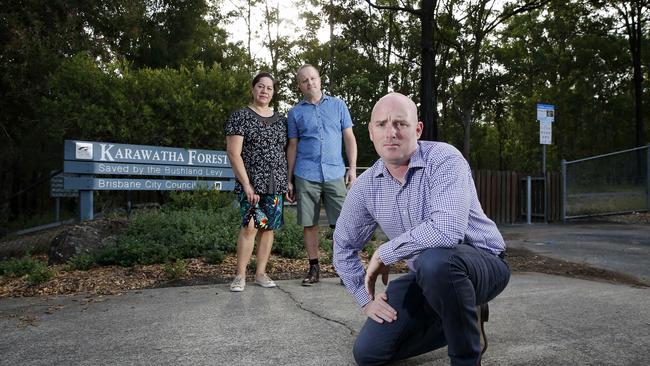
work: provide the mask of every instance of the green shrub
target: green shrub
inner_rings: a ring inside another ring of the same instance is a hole
[[[31,272],[27,276],[27,282],[31,285],[33,285],[45,282],[51,279],[54,274],[52,270],[44,263],[40,261],[36,261],[35,266]]]
[[[286,258],[299,258],[304,257],[303,228],[297,224],[296,214],[285,211],[284,215],[285,217],[285,224],[278,230],[276,230],[272,252]]]
[[[321,263],[326,264],[330,264],[332,263],[333,253],[333,241],[330,239],[328,239],[325,237],[320,238],[319,247],[321,250],[321,254],[320,259]]]
[[[67,269],[71,271],[74,270],[81,270],[85,271],[90,269],[96,265],[95,260],[93,256],[88,254],[79,254],[70,258],[67,263]]]
[[[236,239],[239,228],[239,215],[237,210],[229,206],[214,211],[195,209],[150,211],[139,213],[133,217],[124,233],[118,238],[115,246],[103,249],[95,253],[95,260],[100,265],[117,264],[124,266],[131,266],[135,264],[149,264],[171,262],[179,259],[199,257],[209,250],[219,250],[223,252],[234,252],[236,248]]]
[[[187,262],[183,259],[179,259],[172,263],[166,263],[163,267],[164,272],[166,276],[169,280],[175,280],[183,277],[188,273],[187,266]]]
[[[217,249],[213,249],[205,252],[203,256],[206,263],[213,264],[220,264],[225,258],[225,253],[222,251]]]
[[[0,262],[0,275],[8,277],[21,277],[28,274],[32,273],[36,268],[39,261],[34,260],[31,256],[27,255],[21,258],[11,258]]]
[[[363,249],[363,251],[367,253],[369,257],[372,257],[377,248],[374,242],[368,242]]]
[[[233,193],[213,190],[197,190],[193,191],[172,191],[169,196],[170,200],[163,208],[170,211],[176,210],[193,209],[209,210],[214,211],[227,207],[232,207],[235,197]]]
[[[250,271],[255,272],[257,268],[257,262],[256,257],[252,257],[247,266],[247,269]]]
[[[52,270],[43,262],[27,255],[21,258],[13,258],[0,262],[0,275],[10,277],[20,277],[27,276],[27,282],[32,285],[44,282],[52,278],[53,274]]]

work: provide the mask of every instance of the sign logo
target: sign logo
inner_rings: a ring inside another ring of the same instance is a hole
[[[76,142],[75,147],[75,158],[77,159],[92,160],[93,156],[93,143]]]

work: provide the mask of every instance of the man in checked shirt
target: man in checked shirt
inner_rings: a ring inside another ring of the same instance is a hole
[[[487,303],[503,291],[509,281],[510,271],[504,259],[505,243],[495,224],[484,213],[478,200],[469,165],[459,151],[450,145],[439,142],[418,141],[424,125],[418,121],[416,105],[404,95],[392,93],[380,99],[373,108],[368,132],[380,159],[360,176],[347,195],[334,235],[334,264],[347,289],[354,297],[368,319],[360,332],[353,349],[355,359],[359,365],[379,365],[414,356],[447,346],[451,365],[480,365],[481,357],[487,346],[482,323],[488,319]],[[365,271],[358,254],[371,237],[378,224],[389,239],[375,251]],[[389,265],[406,259],[410,272],[390,282],[385,293],[375,293],[375,284],[379,275],[387,283]]]

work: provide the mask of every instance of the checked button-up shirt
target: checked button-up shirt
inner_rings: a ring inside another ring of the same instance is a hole
[[[371,301],[364,287],[365,268],[357,255],[371,237],[378,224],[389,239],[377,249],[382,262],[387,265],[406,259],[409,268],[413,269],[413,262],[419,253],[428,248],[443,247],[452,247],[464,242],[498,255],[505,250],[505,243],[494,222],[485,215],[479,202],[469,166],[460,152],[449,144],[438,142],[418,142],[418,146],[411,158],[403,185],[391,176],[380,159],[369,169],[360,175],[348,194],[339,217],[334,235],[334,264],[345,285],[361,307]]]

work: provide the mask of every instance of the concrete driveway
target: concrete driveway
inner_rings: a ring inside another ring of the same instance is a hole
[[[365,319],[346,290],[333,277],[311,288],[302,287],[299,280],[278,281],[279,288],[269,289],[249,285],[243,293],[229,293],[227,285],[162,288],[128,292],[121,296],[70,296],[0,299],[0,365],[329,365],[354,365],[351,348],[357,333]],[[507,289],[490,304],[490,320],[487,324],[489,348],[482,365],[528,365],[551,366],[578,365],[650,365],[650,288],[624,285],[533,273],[514,273]],[[634,225],[583,224],[579,225],[516,225],[501,228],[510,246],[527,248],[546,255],[588,263],[649,279],[649,249],[650,227]],[[445,348],[399,363],[403,365],[448,365]]]

